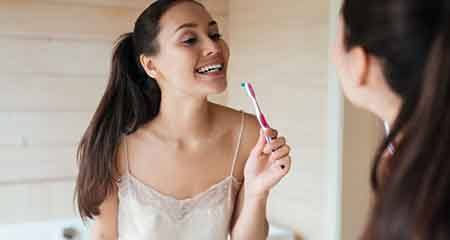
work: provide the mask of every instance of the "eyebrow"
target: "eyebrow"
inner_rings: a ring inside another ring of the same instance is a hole
[[[198,24],[194,23],[186,23],[182,25],[175,30],[175,32],[177,32],[182,29],[185,28],[193,28],[198,27]],[[216,21],[211,21],[208,25],[209,27],[218,25]]]

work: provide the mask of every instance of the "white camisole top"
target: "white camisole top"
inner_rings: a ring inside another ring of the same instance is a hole
[[[221,181],[213,185],[209,189],[190,198],[181,200],[161,193],[150,186],[144,183],[134,176],[129,169],[129,161],[127,152],[127,174],[121,177],[118,183],[118,196],[119,200],[118,209],[118,240],[224,240],[228,239],[230,228],[230,224],[236,200],[241,184],[234,176],[235,163],[238,156],[241,140],[244,128],[244,122],[245,114],[242,112],[242,117],[240,130],[234,154],[230,175]]]

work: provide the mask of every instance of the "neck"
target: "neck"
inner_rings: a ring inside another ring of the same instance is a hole
[[[373,112],[380,118],[388,124],[389,128],[393,128],[392,127],[399,113],[402,104],[402,100],[401,99],[398,95],[394,94],[389,94],[389,95],[381,97],[380,96],[380,101],[375,105],[372,106]]]
[[[211,132],[212,126],[211,104],[208,102],[206,97],[202,98],[195,98],[191,96],[168,96],[163,94],[161,100],[160,111],[157,117],[151,122],[152,129],[165,139],[180,142],[195,141],[198,139],[205,139],[209,134]]]

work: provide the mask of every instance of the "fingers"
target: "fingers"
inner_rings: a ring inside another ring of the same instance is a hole
[[[278,131],[274,129],[269,128],[264,130],[264,135],[270,139],[276,139],[278,135]]]
[[[260,129],[259,136],[256,144],[252,151],[252,154],[257,155],[261,154],[266,144],[266,141],[264,133],[262,129]]]
[[[264,136],[267,140],[267,138],[273,139],[269,142],[265,141],[265,145],[263,146],[262,153],[266,154],[270,154],[274,152],[279,149],[285,145],[286,145],[286,138],[284,137],[278,137],[278,131],[274,129],[265,129],[264,131],[263,129]]]
[[[289,156],[291,148],[289,147],[291,146],[284,144],[286,145],[284,145],[272,153],[270,157],[270,161],[273,162],[279,160],[288,156]]]
[[[252,153],[256,155],[258,155],[264,152],[264,149],[267,143],[266,138],[266,137],[270,139],[276,139],[278,135],[278,134],[277,130],[273,129],[264,129],[266,130],[260,129],[259,136],[257,143],[253,149]]]
[[[285,144],[277,150],[271,154],[269,160],[272,164],[276,168],[280,169],[282,172],[286,173],[289,171],[291,163],[291,159],[290,154],[291,149],[290,146]]]
[[[269,154],[277,150],[286,144],[286,138],[284,137],[280,137],[273,140],[269,143],[265,145],[263,152],[266,154]]]
[[[270,170],[265,173],[266,177],[265,175],[266,184],[269,189],[276,185],[284,176],[286,176],[289,171],[291,167],[291,156],[287,156],[274,162],[270,168]]]

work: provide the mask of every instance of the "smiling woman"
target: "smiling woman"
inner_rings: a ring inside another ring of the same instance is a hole
[[[0,228],[6,224],[42,222],[75,218],[72,197],[76,172],[74,167],[76,147],[104,92],[108,78],[113,40],[123,33],[133,32],[136,19],[153,0],[2,0],[0,4],[0,83],[0,137]],[[207,96],[214,102],[253,112],[251,103],[239,83],[249,81],[255,85],[264,110],[269,114],[272,125],[289,136],[289,145],[295,145],[297,163],[271,194],[267,214],[270,223],[294,229],[301,239],[333,239],[330,235],[339,225],[334,214],[338,206],[338,161],[327,156],[338,156],[340,145],[337,132],[341,119],[326,100],[329,86],[327,64],[329,33],[329,1],[309,1],[287,0],[275,5],[272,0],[198,0],[211,15],[209,19],[184,19],[173,30],[191,22],[198,25],[179,31],[192,33],[184,39],[195,46],[204,43],[198,34],[213,35],[214,26],[208,26],[208,33],[204,27],[211,22],[217,21],[218,32],[230,46],[231,54],[229,63],[223,71],[226,76],[226,90],[220,94]],[[168,145],[143,144],[141,149],[154,150],[166,146],[161,152],[171,152],[171,156],[150,153],[145,160],[153,161],[150,169],[135,158],[144,154],[135,153],[136,143],[130,142],[130,167],[136,178],[167,195],[183,199],[202,192],[229,176],[234,150],[222,151],[210,156],[218,165],[211,169],[212,161],[185,161],[182,168],[159,164],[169,159],[196,160],[194,156],[177,156],[177,151],[166,151]],[[345,163],[344,169],[351,174],[345,174],[349,184],[343,189],[355,192],[355,183],[366,186],[365,171],[355,170],[355,164],[369,154],[360,150],[370,148],[364,140],[354,138],[367,130],[369,126],[358,119],[347,125],[347,113],[344,130],[347,138],[358,142],[345,143],[352,157],[342,156],[342,160],[355,159],[350,163]],[[235,177],[242,181],[244,147],[249,145],[251,115],[246,115],[241,145],[235,167]],[[226,123],[216,128],[215,134],[233,132],[234,138],[224,145],[236,147],[241,118],[216,118]],[[188,76],[200,81],[186,87],[194,90],[205,87],[203,75],[191,72],[215,62],[203,56],[187,68]],[[155,126],[153,136],[171,140],[163,130],[179,129],[180,134],[190,137],[194,135],[171,122],[163,126],[156,127],[157,117],[145,126]],[[171,182],[191,184],[188,178],[205,184],[185,192],[175,191]],[[171,103],[181,105],[172,109],[179,114],[169,120],[176,120],[185,110],[185,101],[161,102],[160,106]],[[175,43],[159,36],[160,54],[168,54],[163,48]],[[364,203],[359,194],[345,205],[352,209],[355,203]],[[213,144],[215,138],[205,138],[205,153]],[[31,229],[18,226],[19,234],[36,233]],[[362,218],[345,224],[353,231]],[[171,141],[172,146],[186,146],[186,141]],[[165,175],[163,183],[149,177]],[[177,176],[187,170],[200,174]],[[123,103],[130,112],[137,106]],[[163,97],[177,88],[167,88],[167,92],[162,91]],[[230,155],[225,162],[220,159],[222,153]],[[328,141],[329,128],[333,131],[332,141]],[[14,240],[8,232],[2,239]],[[150,85],[151,81],[143,81],[144,87]],[[176,4],[167,14],[181,6]],[[361,181],[355,180],[357,173],[361,175]],[[55,225],[55,232],[60,233],[59,225]],[[41,239],[52,239],[43,233]],[[327,122],[332,122],[334,127],[327,127]],[[201,176],[212,179],[200,181]],[[18,239],[31,239],[34,235]],[[330,190],[328,185],[337,186]]]
[[[159,0],[150,5],[137,19],[133,31],[121,36],[114,49],[109,83],[97,109],[82,139],[78,149],[79,171],[76,188],[77,204],[81,217],[95,219],[94,239],[168,239],[226,239],[230,233],[233,239],[267,239],[268,229],[265,210],[270,190],[288,173],[290,166],[290,149],[284,137],[278,137],[277,130],[260,131],[255,117],[227,107],[211,103],[207,100],[209,95],[223,92],[227,86],[227,72],[229,53],[227,43],[222,39],[217,22],[213,19],[203,5],[193,0]],[[272,141],[266,142],[265,137],[271,137]]]

